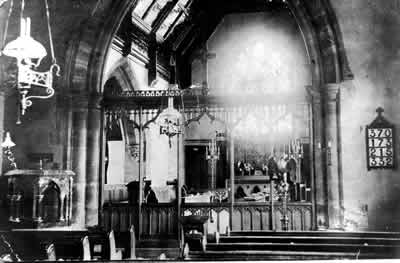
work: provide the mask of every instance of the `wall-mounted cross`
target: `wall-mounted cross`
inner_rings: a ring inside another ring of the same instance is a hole
[[[384,111],[385,110],[381,107],[379,107],[376,109],[376,113],[377,112],[379,117],[382,116],[382,115]]]

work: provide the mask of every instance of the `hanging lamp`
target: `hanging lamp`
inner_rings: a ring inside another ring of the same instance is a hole
[[[164,134],[168,136],[169,140],[169,146],[171,147],[172,144],[171,139],[176,135],[182,133],[180,121],[181,115],[178,110],[177,111],[174,107],[174,101],[173,92],[177,90],[179,90],[178,89],[177,85],[170,85],[167,92],[168,98],[168,107],[161,113],[159,117],[160,121],[159,120],[160,130],[160,135]]]
[[[7,56],[16,58],[18,70],[17,87],[20,97],[20,103],[17,124],[21,123],[19,113],[23,115],[25,114],[27,108],[32,105],[32,99],[46,99],[51,97],[54,95],[55,91],[53,87],[53,73],[60,77],[60,68],[56,61],[51,33],[50,18],[50,14],[47,0],[43,0],[45,1],[47,25],[51,55],[51,64],[48,71],[40,72],[35,70],[41,63],[42,59],[48,54],[44,46],[30,35],[31,29],[31,20],[29,17],[25,18],[23,16],[25,0],[21,0],[20,21],[20,35],[14,40],[5,45],[5,41],[7,36],[8,24],[13,8],[13,0],[10,0],[9,10],[4,32],[5,32],[2,45],[3,49],[1,53]],[[32,87],[44,88],[44,91],[37,94],[32,94]]]
[[[3,54],[10,57],[14,57],[18,60],[29,59],[37,59],[40,61],[48,54],[44,46],[39,42],[33,39],[30,35],[31,18],[22,18],[20,21],[21,26],[20,27],[20,35],[14,40],[10,42],[5,46],[3,50]]]

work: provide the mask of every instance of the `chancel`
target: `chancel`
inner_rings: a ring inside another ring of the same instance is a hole
[[[400,42],[397,32],[400,25],[397,0],[346,1],[342,0],[124,0],[114,1],[92,0],[51,1],[0,0],[0,137],[2,142],[0,156],[0,261],[47,261],[180,260],[271,260],[400,259],[400,241],[398,127],[400,123],[398,46]]]

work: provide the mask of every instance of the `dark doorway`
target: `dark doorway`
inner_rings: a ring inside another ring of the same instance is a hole
[[[206,146],[191,146],[185,146],[185,181],[187,186],[189,190],[193,189],[194,190],[208,189],[208,164],[206,158]]]

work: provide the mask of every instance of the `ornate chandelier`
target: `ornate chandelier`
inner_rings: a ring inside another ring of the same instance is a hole
[[[46,99],[52,97],[55,92],[53,86],[53,72],[59,77],[60,68],[55,59],[54,50],[51,33],[49,9],[47,0],[44,0],[46,9],[47,24],[52,62],[48,71],[40,72],[36,71],[42,60],[47,54],[45,47],[40,43],[31,37],[30,33],[31,29],[31,20],[29,17],[25,18],[23,16],[25,1],[21,0],[20,35],[14,40],[5,45],[7,35],[9,18],[10,18],[13,8],[13,0],[11,0],[4,34],[2,55],[3,54],[7,56],[16,58],[18,70],[17,87],[20,97],[20,111],[23,116],[26,113],[26,109],[32,105],[32,99]],[[45,91],[38,94],[32,94],[32,87],[44,88]],[[17,123],[20,123],[19,117]]]

